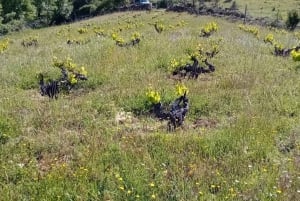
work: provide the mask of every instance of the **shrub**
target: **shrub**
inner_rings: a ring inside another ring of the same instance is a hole
[[[94,33],[98,36],[105,36],[106,35],[105,30],[100,27],[94,27],[93,29]]]
[[[300,20],[300,19],[299,15],[297,11],[293,10],[294,11],[290,11],[288,14],[288,17],[286,23],[287,28],[291,30],[294,30],[299,22]]]
[[[270,33],[264,38],[264,42],[267,43],[273,44],[275,42],[274,39],[274,35]]]
[[[138,32],[134,32],[131,37],[131,41],[133,42],[141,39],[141,34]]]
[[[155,89],[149,88],[147,92],[146,91],[146,96],[148,101],[153,104],[156,104],[160,102],[161,101],[161,97],[158,91],[153,90]]]
[[[291,51],[291,55],[294,61],[300,61],[300,52],[295,50],[295,49]]]
[[[74,63],[72,59],[68,57],[66,59],[62,60],[58,60],[58,58],[54,57],[53,62],[53,66],[58,68],[61,69],[61,76],[59,79],[53,80],[48,80],[50,81],[45,83],[44,76],[41,72],[38,76],[41,93],[42,96],[47,95],[51,98],[57,98],[57,94],[59,93],[61,89],[68,92],[75,86],[77,85],[80,80],[87,80],[87,71],[86,71],[84,66],[83,66],[79,68],[76,63]]]
[[[26,47],[33,46],[37,46],[38,44],[38,37],[36,36],[31,36],[25,39],[23,39],[21,45],[22,43],[22,46]]]
[[[252,33],[255,37],[259,38],[259,29],[257,27],[244,25],[242,24],[240,24],[239,27],[240,29],[246,32]]]
[[[154,26],[156,31],[159,33],[163,33],[161,32],[164,31],[166,29],[164,24],[161,24],[163,23],[156,21],[158,22],[155,22]]]
[[[188,89],[183,83],[180,83],[176,85],[176,95],[179,96],[184,96],[184,94],[188,94],[189,90]]]
[[[216,22],[212,22],[207,24],[206,23],[205,28],[204,26],[201,30],[200,36],[205,37],[209,37],[212,33],[217,31],[218,30],[218,26]]]
[[[9,41],[9,39],[3,39],[5,40],[1,40],[0,43],[0,54],[4,52],[8,47]]]
[[[79,34],[83,34],[88,32],[88,29],[86,28],[80,28],[77,30]]]
[[[157,8],[167,8],[168,6],[167,0],[161,0],[157,2]]]

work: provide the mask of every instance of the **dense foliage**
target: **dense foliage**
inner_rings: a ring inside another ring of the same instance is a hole
[[[117,7],[125,4],[131,2],[128,0],[0,0],[0,34],[5,34],[11,31],[17,31],[26,26],[37,27],[41,27],[50,25],[59,24],[71,21],[85,17],[94,15],[112,10]]]
[[[286,23],[287,28],[291,30],[294,30],[299,22],[300,20],[300,18],[297,12],[298,11],[292,10],[294,11],[290,11],[288,14],[288,17]]]

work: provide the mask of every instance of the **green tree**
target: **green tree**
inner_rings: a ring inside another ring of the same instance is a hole
[[[36,18],[36,8],[33,3],[33,0],[1,0],[2,7],[3,11],[4,22],[8,22],[12,20],[21,20],[30,21]]]
[[[37,17],[41,17],[43,12],[46,10],[46,6],[48,3],[48,1],[46,0],[34,0],[34,4],[36,7],[37,13]]]
[[[2,14],[3,11],[1,1],[0,4],[0,24],[1,24],[3,19]]]
[[[70,17],[73,10],[73,8],[72,1],[68,0],[56,0],[55,3],[55,7],[52,20],[50,23],[51,24],[60,24],[65,22],[70,21]]]
[[[37,17],[43,22],[48,25],[51,21],[53,18],[55,11],[57,7],[56,8],[55,0],[34,0],[34,4],[36,7],[37,13]]]
[[[73,0],[73,11],[72,15],[76,18],[81,16],[92,15],[94,14],[98,6],[101,2],[102,1],[96,0]]]
[[[113,10],[117,7],[123,5],[124,5],[129,2],[126,0],[102,0],[97,9],[97,10],[101,12],[102,11],[109,11]]]
[[[286,23],[287,28],[291,30],[294,30],[300,21],[300,18],[298,12],[296,10],[292,10],[294,11],[290,11],[288,14],[288,17]]]

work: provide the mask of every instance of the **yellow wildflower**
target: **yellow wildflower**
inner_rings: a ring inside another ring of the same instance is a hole
[[[153,90],[154,89],[150,88],[149,88],[147,93],[146,91],[146,95],[148,99],[151,103],[156,104],[160,102],[161,100],[161,98],[158,92]]]
[[[175,58],[171,60],[169,65],[168,70],[171,71],[175,70],[176,68],[180,66],[180,62],[179,61],[178,62]]]
[[[274,38],[273,34],[270,33],[265,37],[264,42],[267,43],[273,44],[274,42]]]
[[[112,37],[113,40],[116,40],[118,37],[117,33],[112,33],[111,37]]]
[[[82,66],[81,69],[80,74],[85,75],[83,76],[87,76],[87,71],[86,71],[84,66]]]
[[[295,50],[295,49],[291,51],[291,55],[294,61],[300,61],[300,52]]]
[[[76,78],[75,74],[71,73],[69,75],[69,81],[72,85],[77,83],[78,82]]]
[[[141,36],[140,33],[136,32],[135,31],[132,35],[131,40],[134,41],[138,39],[140,39]]]
[[[183,96],[184,94],[188,94],[189,90],[188,89],[184,84],[180,83],[176,85],[176,94],[179,96]]]

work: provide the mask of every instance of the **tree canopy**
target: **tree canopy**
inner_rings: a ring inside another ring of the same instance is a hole
[[[84,17],[96,15],[105,12],[110,11],[121,5],[131,2],[128,0],[0,0],[0,34],[4,34],[10,31],[18,30],[26,26],[37,27],[41,27],[69,22]]]

